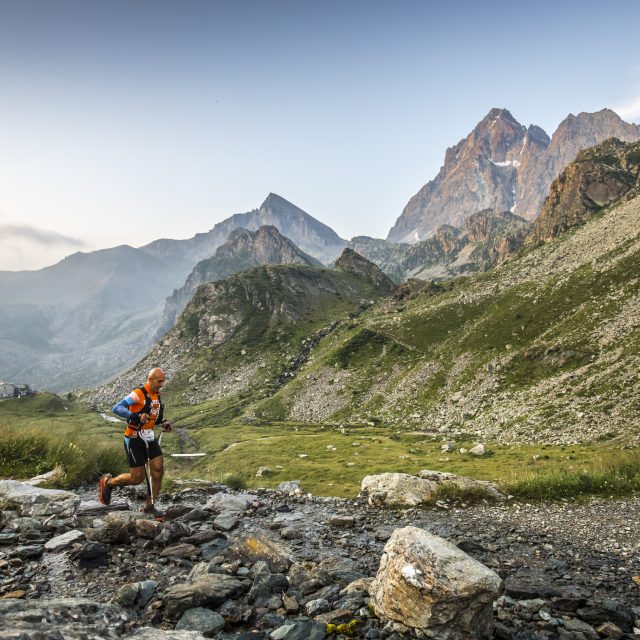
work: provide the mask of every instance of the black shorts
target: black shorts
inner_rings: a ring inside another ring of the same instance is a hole
[[[128,461],[129,468],[143,467],[147,459],[152,459],[163,455],[161,448],[157,440],[146,442],[140,437],[128,437],[124,436],[124,446]]]

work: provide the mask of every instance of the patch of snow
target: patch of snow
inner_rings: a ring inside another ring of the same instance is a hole
[[[506,161],[496,162],[490,159],[490,162],[496,166],[501,167],[511,166],[518,167],[520,166],[520,162],[517,160],[512,160]]]

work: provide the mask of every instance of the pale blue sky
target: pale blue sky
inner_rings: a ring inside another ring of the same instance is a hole
[[[385,236],[409,198],[439,170],[447,148],[466,135],[491,107],[507,107],[522,124],[540,124],[550,135],[567,114],[612,107],[629,121],[640,122],[640,56],[637,45],[640,4],[639,0],[504,2],[315,1],[136,1],[0,0],[0,269],[38,268],[80,248],[86,250],[126,243],[138,246],[159,237],[183,238],[208,229],[230,215],[257,207],[271,190],[288,199],[348,238],[357,235]]]

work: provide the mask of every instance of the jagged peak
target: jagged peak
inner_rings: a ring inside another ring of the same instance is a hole
[[[260,206],[260,210],[261,209],[277,206],[282,206],[282,205],[298,209],[300,208],[276,193],[270,192],[264,201]]]
[[[487,114],[478,124],[476,128],[478,128],[493,124],[498,120],[503,120],[511,124],[514,124],[520,127],[522,126],[514,117],[508,109],[493,107]]]

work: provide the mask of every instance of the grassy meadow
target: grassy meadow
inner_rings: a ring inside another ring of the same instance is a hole
[[[592,495],[611,496],[628,495],[640,490],[640,456],[636,450],[624,449],[619,441],[585,445],[548,446],[544,445],[490,446],[483,457],[458,451],[473,446],[474,440],[462,438],[455,441],[456,450],[444,453],[441,449],[443,438],[419,432],[400,431],[383,425],[369,426],[306,425],[278,422],[247,424],[240,422],[220,423],[220,403],[210,402],[201,405],[178,407],[168,411],[177,429],[163,438],[168,480],[197,478],[227,482],[235,486],[274,487],[286,480],[299,480],[306,491],[318,495],[355,497],[364,476],[382,472],[418,473],[422,469],[440,470],[478,479],[494,481],[518,500],[558,499]],[[123,425],[106,420],[80,403],[44,393],[34,397],[0,402],[0,477],[22,479],[57,468],[63,470],[56,486],[71,487],[94,481],[103,471],[116,472],[126,469],[121,442]],[[169,453],[205,452],[202,458],[171,458]],[[258,478],[255,473],[261,467],[269,467],[271,474]]]

